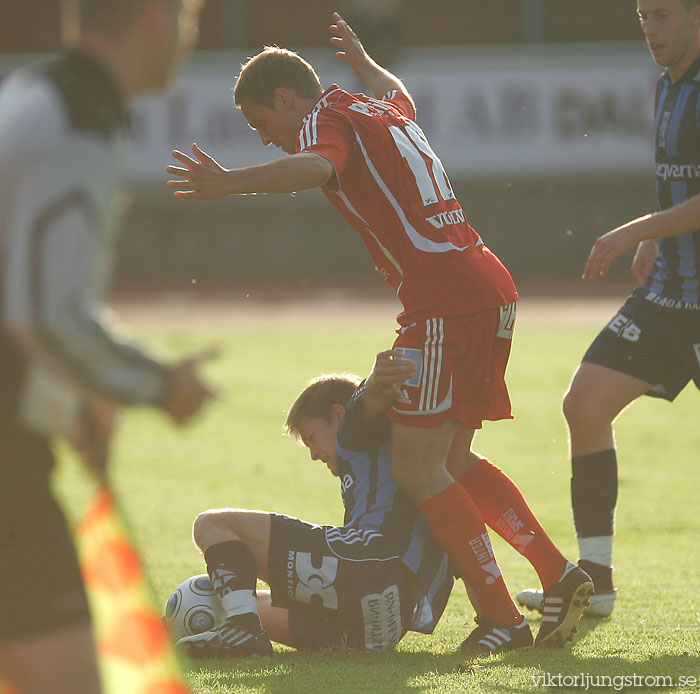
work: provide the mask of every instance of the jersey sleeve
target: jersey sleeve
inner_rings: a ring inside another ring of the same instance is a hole
[[[346,413],[340,423],[337,436],[340,446],[349,450],[373,450],[382,446],[390,439],[391,427],[390,421],[384,416],[368,419],[361,416],[362,401],[364,396],[364,380],[358,387],[351,398],[346,408]]]
[[[354,130],[349,120],[340,113],[330,108],[325,108],[312,112],[305,121],[298,138],[298,152],[313,153],[324,157],[330,161],[333,166],[338,180],[344,172],[353,154],[355,142]]]
[[[403,92],[399,90],[391,90],[383,96],[382,100],[391,104],[404,116],[410,120],[415,120],[416,114],[414,106],[408,96]]]
[[[102,146],[99,142],[87,139],[82,142],[64,143],[45,151],[38,162],[22,175],[13,200],[12,227],[9,231],[3,266],[4,280],[4,327],[41,360],[47,359],[81,391],[95,391],[114,401],[125,404],[156,404],[165,400],[170,378],[170,369],[159,363],[133,344],[118,337],[102,314],[102,297],[111,273],[114,234],[101,219],[102,208],[92,183],[102,176],[100,165],[110,153],[93,150]]]

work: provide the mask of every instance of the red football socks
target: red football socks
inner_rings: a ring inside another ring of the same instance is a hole
[[[435,536],[445,550],[456,567],[459,574],[468,586],[478,615],[488,617],[499,623],[513,625],[520,623],[522,616],[510,596],[495,558],[481,514],[471,497],[457,481],[447,488],[423,502],[420,507]]]
[[[528,559],[535,569],[545,590],[560,579],[568,562],[552,542],[530,508],[515,483],[501,470],[485,459],[481,459],[457,480],[471,497],[478,508],[484,521],[520,553]]]

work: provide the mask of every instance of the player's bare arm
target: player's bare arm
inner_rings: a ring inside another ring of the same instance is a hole
[[[646,280],[655,260],[659,253],[659,249],[657,244],[653,238],[642,242],[638,245],[631,267],[631,271],[638,283],[643,284]]]
[[[415,364],[412,360],[404,358],[401,352],[397,350],[389,350],[378,353],[372,371],[365,382],[365,390],[363,404],[362,415],[367,418],[372,418],[384,415],[391,405],[400,394],[400,384],[412,376],[416,368]]]
[[[284,157],[259,165],[235,169],[225,169],[212,157],[193,143],[193,158],[175,149],[171,155],[184,166],[169,165],[166,169],[168,173],[180,177],[180,180],[168,180],[167,185],[175,190],[174,194],[175,198],[211,200],[234,194],[277,193],[288,193],[325,186],[334,175],[333,165],[324,157],[309,153],[300,153]]]
[[[411,98],[404,84],[394,75],[376,63],[367,53],[351,27],[344,20],[337,12],[332,14],[335,23],[330,26],[331,37],[329,42],[338,49],[336,56],[350,65],[353,70],[367,85],[375,97],[380,98],[390,91],[397,90]]]
[[[599,276],[605,276],[613,262],[619,255],[635,247],[640,243],[649,239],[664,238],[697,231],[700,226],[700,196],[695,196],[678,205],[663,211],[636,219],[605,234],[597,239],[590,254],[582,276],[582,280],[592,280]]]

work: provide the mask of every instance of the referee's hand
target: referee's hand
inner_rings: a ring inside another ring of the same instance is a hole
[[[214,358],[219,354],[218,350],[211,349],[187,359],[176,365],[172,370],[169,391],[166,399],[163,405],[163,409],[176,425],[183,425],[189,422],[201,409],[207,402],[215,397],[215,392],[200,379],[196,372],[198,365],[204,361]]]

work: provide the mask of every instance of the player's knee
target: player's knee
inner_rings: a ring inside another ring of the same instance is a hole
[[[585,408],[584,403],[584,399],[573,389],[569,389],[563,398],[562,409],[563,413],[569,427],[574,426],[582,420],[584,416],[584,412]]]
[[[197,516],[194,521],[192,531],[192,536],[194,544],[201,550],[206,543],[206,539],[212,520],[212,513],[209,511],[205,511]]]
[[[609,424],[600,403],[595,396],[580,388],[572,387],[566,394],[563,401],[563,412],[570,430],[584,430],[597,427],[603,425]]]
[[[577,404],[575,395],[570,388],[566,393],[563,399],[562,404],[562,411],[568,424],[575,416]]]
[[[195,519],[192,532],[194,544],[202,551],[204,551],[213,544],[228,540],[238,539],[235,530],[235,520],[236,510],[232,509],[210,509],[199,514]]]

